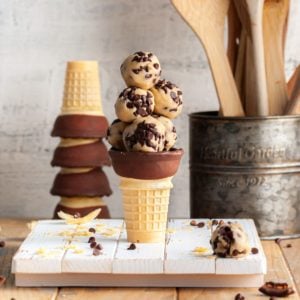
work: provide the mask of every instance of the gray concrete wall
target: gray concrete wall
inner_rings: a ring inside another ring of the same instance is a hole
[[[50,131],[61,104],[64,79],[65,63],[69,60],[98,60],[100,64],[103,103],[107,117],[111,122],[114,118],[113,104],[118,94],[125,87],[119,72],[119,65],[127,55],[137,50],[151,50],[160,58],[163,69],[163,76],[176,83],[183,89],[185,104],[183,115],[175,123],[179,133],[178,145],[186,151],[180,170],[174,180],[170,209],[170,215],[174,217],[188,216],[189,208],[188,131],[188,114],[192,112],[218,109],[217,99],[207,61],[200,43],[193,33],[178,15],[168,0],[0,0],[0,217],[50,217],[58,199],[48,194],[55,174],[59,169],[52,169],[49,164],[58,140],[50,137]],[[292,4],[286,54],[286,71],[288,76],[300,61],[300,39],[299,35],[300,21],[300,4],[298,0],[292,0]],[[106,199],[113,217],[122,217],[120,195],[117,187],[118,179],[111,169],[106,169],[115,195]]]

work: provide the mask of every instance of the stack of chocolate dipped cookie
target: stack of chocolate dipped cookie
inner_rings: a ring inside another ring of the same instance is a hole
[[[51,135],[54,137],[60,137],[61,141],[55,151],[51,165],[61,167],[61,171],[56,176],[51,191],[52,195],[60,196],[61,200],[56,207],[53,218],[57,218],[57,212],[62,211],[74,215],[83,216],[97,208],[102,208],[99,217],[104,218],[109,218],[109,212],[101,197],[111,195],[112,192],[107,178],[102,169],[103,166],[110,166],[111,162],[105,145],[102,140],[106,135],[108,124],[107,120],[103,113],[100,92],[100,85],[99,78],[98,63],[94,61],[76,61],[67,63],[63,102],[61,113],[56,120]]]

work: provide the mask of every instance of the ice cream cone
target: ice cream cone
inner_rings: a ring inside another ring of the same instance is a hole
[[[170,190],[173,186],[171,182],[172,177],[155,180],[143,180],[121,177],[121,181],[120,188],[122,192],[124,213],[127,234],[127,238],[129,242],[151,243],[164,242],[165,238],[168,210]]]
[[[109,153],[111,157],[114,170],[120,177],[120,188],[122,192],[124,215],[128,242],[135,242],[145,243],[164,242],[165,238],[168,210],[170,190],[173,186],[171,180],[178,168],[183,151],[177,150],[162,152],[125,152],[110,149]]]
[[[110,218],[110,216],[108,208],[105,203],[102,199],[101,197],[62,197],[60,201],[57,205],[55,209],[54,216],[55,220],[59,216],[56,214],[60,211],[73,215],[79,215],[82,217],[86,215],[92,211],[98,208],[101,208],[101,211],[98,217],[101,218]]]
[[[66,71],[63,104],[61,110],[61,115],[72,114],[101,115],[103,115],[100,91],[100,86],[98,64],[96,61],[71,61],[73,62],[68,62]]]

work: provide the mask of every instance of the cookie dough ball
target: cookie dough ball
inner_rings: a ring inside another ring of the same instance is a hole
[[[110,145],[114,148],[120,150],[125,150],[125,148],[122,137],[124,129],[128,126],[128,124],[118,119],[117,119],[115,120],[114,120],[108,129],[107,134],[107,139]]]
[[[155,107],[154,112],[160,115],[162,115],[172,119],[176,118],[180,114],[182,110],[182,91],[174,84],[169,81],[163,80],[159,80],[157,84],[151,89],[155,99]]]
[[[135,86],[144,89],[149,89],[153,87],[158,81],[160,77],[161,71],[161,67],[158,59],[153,53],[149,52],[144,52],[140,51],[131,55],[122,63],[121,68],[121,73],[124,80],[128,86]]]
[[[249,243],[248,237],[246,233],[241,225],[237,223],[221,223],[214,231],[212,235],[211,244],[216,255],[222,257],[242,257],[246,256],[250,253],[251,249]]]
[[[144,118],[138,118],[130,125],[126,127],[123,133],[123,141],[127,151],[157,152],[163,151],[165,143],[165,134],[166,130],[163,124],[156,119],[150,116]]]
[[[171,120],[163,116],[153,115],[153,117],[154,117],[164,125],[166,130],[166,135],[165,140],[164,151],[168,151],[175,145],[177,138],[177,136],[176,129]]]
[[[126,122],[131,122],[139,116],[144,117],[151,115],[154,109],[154,98],[153,94],[149,91],[142,89],[134,87],[129,87],[124,90],[121,93],[115,104],[115,111],[117,116],[121,121]]]

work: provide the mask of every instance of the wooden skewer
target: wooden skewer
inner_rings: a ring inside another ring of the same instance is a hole
[[[224,46],[224,26],[230,3],[230,0],[172,0],[173,4],[179,13],[196,34],[202,43],[207,55],[212,73],[218,96],[220,104],[220,108],[224,116],[244,116],[244,112],[238,93],[230,67]]]

